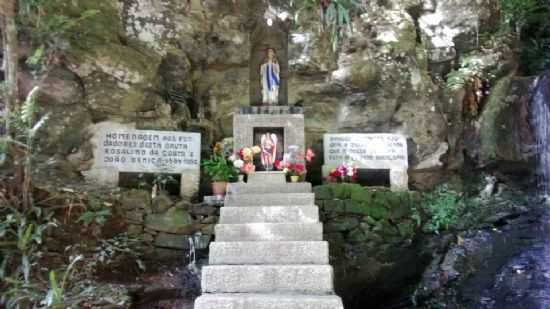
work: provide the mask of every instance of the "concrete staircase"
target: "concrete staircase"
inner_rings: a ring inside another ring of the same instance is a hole
[[[202,287],[203,295],[195,301],[195,309],[343,309],[341,299],[334,294],[333,281],[333,270],[329,263],[328,243],[322,240],[322,225],[319,221],[318,209],[314,202],[314,197],[309,183],[286,183],[284,175],[279,172],[250,174],[248,183],[236,183],[229,186],[224,206],[221,210],[220,222],[216,227],[216,241],[210,244],[210,265],[202,268]]]

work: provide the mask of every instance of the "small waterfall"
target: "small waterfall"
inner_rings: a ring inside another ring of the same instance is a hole
[[[189,249],[188,257],[190,262],[189,261],[189,265],[195,265],[196,263],[196,254],[195,237],[188,237]]]
[[[538,188],[542,196],[550,197],[550,70],[540,76],[534,81],[529,106],[529,116],[532,129],[536,142],[537,166],[537,178]]]
[[[192,298],[198,297],[201,292],[201,272],[200,268],[197,264],[196,248],[200,246],[201,233],[199,232],[188,238],[189,251],[187,256],[188,260],[187,264],[183,270],[183,292],[184,296]]]

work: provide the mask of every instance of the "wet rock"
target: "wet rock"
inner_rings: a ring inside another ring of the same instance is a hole
[[[189,213],[184,210],[173,207],[169,209],[169,210],[162,214],[152,214],[147,216],[145,222],[145,228],[149,230],[162,232],[174,234],[182,234],[189,235],[194,233],[197,229]]]
[[[156,235],[154,244],[156,247],[167,248],[171,248],[176,249],[185,250],[189,249],[189,236],[183,235],[168,234],[164,233],[160,233]]]

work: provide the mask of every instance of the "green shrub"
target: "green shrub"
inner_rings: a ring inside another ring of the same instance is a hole
[[[458,221],[463,208],[463,204],[460,195],[446,186],[441,186],[432,192],[424,194],[421,206],[424,211],[429,218],[428,222],[424,224],[423,228],[425,232],[430,232],[438,234],[442,231],[448,230],[450,228]]]

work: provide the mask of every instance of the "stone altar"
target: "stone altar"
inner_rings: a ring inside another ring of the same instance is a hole
[[[287,152],[289,146],[298,146],[301,151],[305,151],[305,125],[303,109],[298,107],[280,106],[263,106],[261,107],[243,107],[235,111],[233,121],[233,126],[234,148],[236,152],[243,147],[249,147],[255,145],[259,145],[259,141],[255,132],[264,132],[261,130],[268,130],[283,135],[278,137],[282,147],[276,159],[282,159],[282,153]]]

